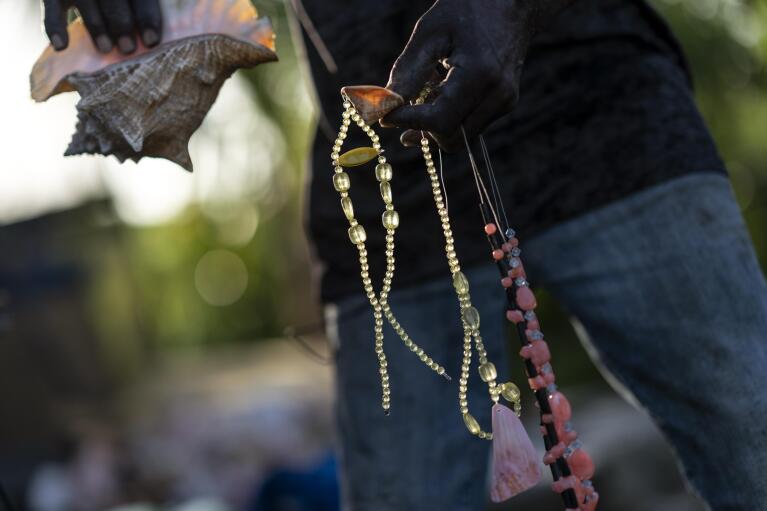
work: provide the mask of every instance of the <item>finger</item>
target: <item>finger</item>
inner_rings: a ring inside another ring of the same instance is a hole
[[[500,89],[488,95],[484,101],[464,120],[463,127],[467,137],[470,140],[482,133],[491,124],[500,117],[509,112],[513,105],[516,94],[510,91]],[[499,103],[507,105],[509,107],[499,107]]]
[[[445,81],[441,84],[438,97],[431,103],[419,105],[407,105],[390,112],[383,120],[384,124],[405,128],[451,134],[455,132],[463,121],[477,105],[478,99],[485,90],[487,85],[479,81],[470,79],[470,73],[462,68],[455,67],[450,70]]]
[[[132,0],[132,8],[136,23],[143,42],[145,46],[150,47],[156,46],[160,41],[162,37],[162,14],[158,0]]]
[[[136,43],[134,35],[134,20],[130,5],[128,0],[100,0],[101,11],[109,33],[113,41],[116,42],[119,51],[124,54],[129,54],[136,50]]]
[[[420,131],[412,130],[409,129],[403,132],[400,137],[400,141],[403,146],[408,148],[420,146],[422,136]]]
[[[107,53],[111,51],[113,47],[112,41],[108,34],[101,12],[96,0],[79,0],[76,4],[81,17],[97,49],[103,53]]]
[[[49,0],[44,3],[44,25],[47,36],[55,50],[58,51],[65,49],[69,42],[67,30],[66,17],[67,9],[62,6],[60,0]]]
[[[427,81],[433,74],[439,60],[447,55],[449,48],[446,31],[433,30],[428,18],[423,17],[416,25],[410,39],[402,52],[396,60],[390,72],[390,76],[386,88],[395,91],[407,101],[414,99]]]

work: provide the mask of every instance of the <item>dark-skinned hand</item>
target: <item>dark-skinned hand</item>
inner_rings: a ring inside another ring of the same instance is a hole
[[[136,50],[136,33],[140,36],[144,46],[153,47],[160,42],[162,35],[162,20],[159,0],[43,0],[44,10],[44,24],[47,35],[53,47],[58,51],[65,49],[69,42],[67,30],[67,13],[71,7],[77,9],[97,49],[106,54],[116,46],[122,54],[129,54]]]
[[[403,144],[410,145],[420,139],[420,131],[426,131],[445,150],[454,150],[462,144],[461,126],[469,138],[478,135],[490,124],[513,109],[519,97],[519,84],[522,67],[532,37],[552,17],[573,0],[437,0],[418,21],[406,46],[394,64],[387,87],[401,95],[407,101],[413,101],[441,67],[444,79],[436,85],[432,99],[421,105],[405,105],[393,111],[380,122],[382,126],[408,129],[402,136]]]

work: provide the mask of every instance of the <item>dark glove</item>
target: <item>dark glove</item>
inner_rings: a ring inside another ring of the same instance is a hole
[[[152,47],[160,42],[162,35],[162,22],[159,0],[43,0],[44,8],[44,23],[46,32],[51,43],[56,50],[64,50],[68,45],[67,22],[67,13],[71,7],[77,8],[98,50],[106,54],[116,45],[122,54],[132,53],[136,48],[135,33],[139,34],[145,46]]]
[[[512,110],[518,100],[521,69],[532,37],[555,14],[573,0],[437,0],[419,20],[406,47],[394,64],[387,87],[398,93],[407,101],[415,99],[439,66],[446,70],[445,78],[436,87],[434,100],[421,105],[407,105],[394,110],[381,121],[382,126],[428,131],[444,150],[456,149],[462,142],[461,125],[469,137],[479,134],[492,122]],[[414,132],[405,132],[402,139],[404,143],[413,138]]]

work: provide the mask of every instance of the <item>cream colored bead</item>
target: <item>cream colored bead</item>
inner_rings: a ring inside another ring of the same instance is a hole
[[[485,382],[489,382],[495,380],[497,377],[497,372],[496,368],[492,362],[486,362],[481,364],[478,369],[481,379]]]
[[[351,184],[350,179],[348,173],[344,172],[340,172],[333,175],[333,184],[335,189],[340,192],[349,191]]]
[[[392,193],[391,186],[389,182],[380,182],[380,190],[382,198],[384,203],[388,204],[392,203]]]
[[[382,218],[382,223],[386,229],[396,229],[399,225],[399,216],[397,212],[393,210],[388,210],[383,213]]]
[[[469,282],[465,275],[461,272],[456,272],[453,276],[453,284],[456,291],[459,295],[464,295],[469,292]]]
[[[350,198],[346,197],[341,199],[341,203],[342,209],[345,215],[348,220],[352,220],[354,217],[354,210],[352,202]]]
[[[462,311],[463,318],[466,322],[468,326],[474,330],[478,329],[480,325],[480,317],[479,313],[475,307],[469,306],[470,307],[465,307]]]
[[[463,414],[463,419],[465,424],[467,428],[472,434],[476,435],[480,433],[481,429],[479,424],[475,418],[468,412]]]
[[[348,232],[350,240],[356,245],[366,242],[366,234],[365,230],[362,225],[357,224],[349,228]]]

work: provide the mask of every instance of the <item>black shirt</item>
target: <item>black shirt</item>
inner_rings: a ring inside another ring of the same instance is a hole
[[[511,224],[524,239],[546,228],[660,182],[692,172],[724,172],[724,167],[692,98],[689,72],[678,44],[662,19],[642,0],[578,0],[532,41],[521,80],[520,100],[515,110],[486,129],[485,137]],[[342,85],[386,84],[390,67],[406,43],[414,25],[431,3],[419,0],[332,0],[306,2],[306,10],[339,67],[337,74],[330,74],[307,39],[307,50],[321,108],[333,131],[338,129],[342,109],[339,90]],[[396,234],[396,269],[394,290],[440,275],[447,275],[443,236],[420,151],[401,147],[398,130],[376,128],[395,174],[392,183],[395,207],[401,216]],[[322,268],[322,299],[328,302],[362,289],[356,248],[348,241],[347,223],[332,185],[330,153],[334,135],[319,130],[314,143],[307,224]],[[477,204],[478,200],[465,152],[444,156],[444,175],[457,253],[463,265],[488,261],[488,249]],[[355,217],[365,226],[372,275],[377,281],[384,273],[384,230],[381,224],[382,203],[372,165],[350,170]],[[370,144],[366,137],[353,124],[343,149]]]

